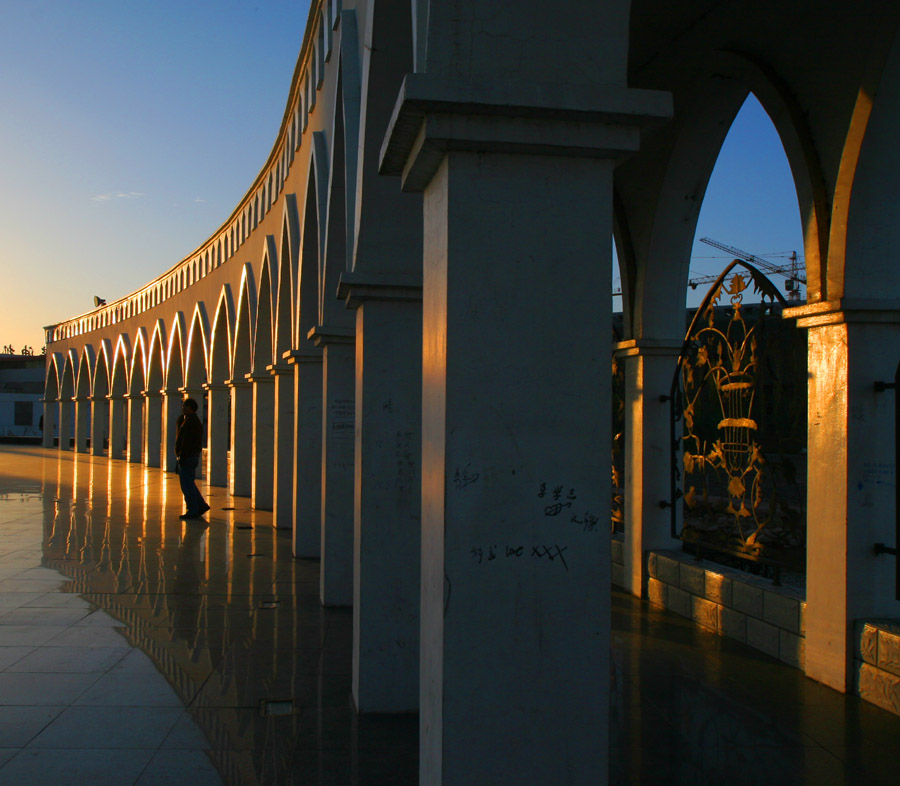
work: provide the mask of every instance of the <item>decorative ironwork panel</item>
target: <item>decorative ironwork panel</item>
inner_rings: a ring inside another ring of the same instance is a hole
[[[804,569],[805,527],[805,379],[796,373],[805,369],[805,356],[796,329],[780,320],[780,309],[786,302],[773,283],[750,264],[735,259],[712,286],[689,326],[673,383],[673,536],[742,557],[774,559],[793,568]],[[683,499],[683,528],[677,533],[676,499]],[[744,303],[751,289],[760,299],[759,305]]]

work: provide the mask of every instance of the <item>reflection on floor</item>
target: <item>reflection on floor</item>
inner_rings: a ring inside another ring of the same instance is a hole
[[[318,601],[318,564],[291,558],[289,534],[272,529],[271,514],[250,510],[248,499],[228,497],[222,488],[203,489],[213,506],[208,523],[182,522],[177,478],[155,469],[66,452],[4,447],[0,450],[0,785],[260,784],[411,785],[417,783],[417,720],[414,716],[357,718],[351,705],[351,611],[322,608]],[[900,739],[900,718],[807,681],[800,673],[741,645],[695,628],[688,621],[614,592],[610,780],[614,784],[703,784],[896,783],[894,758]]]

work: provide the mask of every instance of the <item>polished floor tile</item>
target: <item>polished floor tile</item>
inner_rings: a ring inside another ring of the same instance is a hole
[[[271,528],[271,514],[249,510],[249,502],[213,488],[208,525],[180,521],[181,501],[176,476],[103,458],[38,449],[0,448],[0,784],[103,786],[219,785],[252,786],[414,786],[418,780],[418,720],[415,716],[359,717],[351,704],[352,611],[323,608],[318,599],[319,563],[292,558],[290,534]],[[613,591],[609,782],[617,786],[636,784],[784,785],[791,784],[895,784],[900,719],[864,702],[817,685],[782,663],[621,593]],[[24,502],[7,505],[2,493],[28,488]]]

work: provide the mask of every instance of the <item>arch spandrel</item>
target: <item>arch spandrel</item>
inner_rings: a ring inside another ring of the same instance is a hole
[[[208,381],[210,326],[205,304],[201,301],[195,305],[188,336],[185,359],[185,387],[191,389],[196,388]]]

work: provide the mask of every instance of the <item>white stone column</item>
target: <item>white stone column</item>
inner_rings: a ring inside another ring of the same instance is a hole
[[[645,595],[647,587],[647,552],[651,550],[679,548],[681,542],[671,537],[671,508],[664,505],[671,505],[671,414],[669,397],[682,341],[642,339],[621,341],[616,347],[616,354],[624,364],[625,375],[624,482],[624,580],[626,590],[638,597]]]
[[[845,301],[822,302],[785,310],[785,317],[797,317],[799,327],[808,329],[808,416],[807,595],[805,651],[806,675],[843,692],[854,689],[854,622],[860,618],[897,617],[899,604],[895,599],[895,557],[874,554],[874,543],[895,545],[895,460],[893,432],[895,391],[875,392],[875,382],[893,382],[900,356],[900,310],[895,300],[880,305],[875,300],[857,304]]]
[[[338,291],[351,307],[356,307],[356,425],[354,503],[353,666],[353,697],[358,712],[409,712],[419,709],[419,631],[421,520],[421,456],[422,312],[420,279],[415,276],[344,274]]]
[[[273,471],[273,523],[276,528],[291,530],[293,526],[294,435],[294,369],[286,363],[268,366],[267,370],[274,378]]]
[[[54,399],[43,399],[43,416],[42,447],[51,449],[54,445],[54,430],[58,430],[59,406],[59,401]]]
[[[402,175],[405,190],[424,190],[421,687],[420,692],[420,784],[507,784],[604,783],[607,776],[610,588],[609,499],[610,435],[610,300],[611,258],[613,161],[604,155],[638,148],[637,128],[621,126],[623,107],[636,125],[639,115],[665,115],[671,110],[667,97],[613,86],[588,90],[563,113],[534,101],[524,82],[454,81],[417,74],[406,77],[386,144],[381,171]],[[525,9],[522,23],[535,20]],[[547,55],[530,51],[543,64]]]
[[[126,399],[120,396],[109,396],[110,419],[109,432],[109,457],[115,459],[122,459],[127,446],[127,433],[126,414],[127,410]]]
[[[295,350],[288,353],[286,359],[294,368],[294,410],[293,545],[293,556],[303,558],[319,558],[321,554],[322,429],[322,402],[323,358],[320,350],[310,347],[304,350]]]
[[[177,431],[177,421],[182,412],[182,403],[183,397],[180,391],[173,391],[161,390],[161,418],[162,428],[161,465],[165,472],[175,472],[176,461],[174,451],[175,440]]]
[[[73,425],[73,398],[62,398],[59,403],[59,427],[58,448],[61,450],[69,450],[70,446],[70,438],[72,437]]]
[[[231,424],[229,478],[229,491],[232,495],[250,497],[252,493],[252,437],[253,393],[251,383],[245,380],[233,379],[227,383],[231,390]]]
[[[88,444],[88,440],[90,436],[91,422],[91,400],[87,397],[75,397],[75,423],[74,448],[75,452],[83,453],[87,453],[89,449]]]
[[[207,423],[207,461],[206,474],[209,485],[222,486],[228,486],[228,454],[230,442],[230,431],[229,427],[230,403],[229,389],[227,385],[207,383],[203,386],[208,394]]]
[[[325,606],[351,606],[353,594],[353,500],[355,433],[355,359],[353,329],[331,327],[316,327],[310,334],[316,345],[323,348],[322,377],[322,471],[320,599]]]
[[[90,454],[100,456],[105,455],[105,443],[109,428],[109,420],[110,408],[108,396],[104,395],[100,397],[92,396],[90,402]]]
[[[145,400],[144,407],[144,464],[149,467],[161,467],[162,429],[162,394],[155,391],[145,391],[141,393]]]
[[[275,415],[274,379],[269,372],[263,373],[246,374],[246,378],[252,385],[252,475],[251,490],[252,508],[264,510],[273,510],[273,479],[274,445],[273,435]]]
[[[128,411],[128,428],[126,454],[127,461],[134,463],[141,463],[143,459],[144,400],[141,393],[126,395]]]

